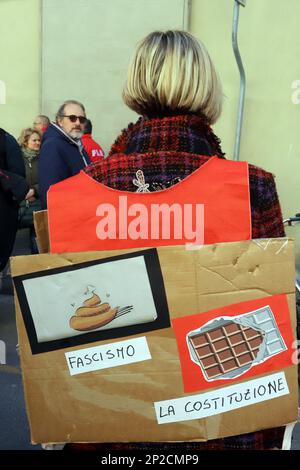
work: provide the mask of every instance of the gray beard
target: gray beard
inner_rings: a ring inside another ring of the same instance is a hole
[[[81,131],[73,131],[69,133],[68,134],[73,140],[78,141],[80,140],[83,134],[83,132]]]

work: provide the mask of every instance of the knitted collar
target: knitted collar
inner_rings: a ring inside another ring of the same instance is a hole
[[[113,145],[109,154],[111,156],[117,153],[128,154],[137,153],[141,154],[150,152],[165,151],[195,153],[200,153],[196,150],[204,140],[211,150],[211,155],[216,155],[221,158],[224,158],[224,153],[222,152],[220,140],[213,132],[205,117],[188,114],[175,116],[156,118],[140,118],[135,124],[131,124],[122,132]]]
[[[31,150],[25,147],[22,147],[22,151],[23,155],[26,160],[31,161],[38,157],[39,151],[33,150]]]

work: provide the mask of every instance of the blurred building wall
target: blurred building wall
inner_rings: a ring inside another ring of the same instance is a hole
[[[41,13],[39,0],[0,0],[0,19],[1,23],[0,32],[0,125],[16,137],[20,135],[21,129],[32,124],[34,119],[40,108],[40,85],[41,49]]]
[[[288,216],[300,211],[300,51],[299,32],[300,2],[296,0],[285,2],[281,0],[247,0],[245,8],[240,7],[238,37],[239,47],[246,74],[246,95],[242,133],[240,159],[262,167],[274,173],[284,215]],[[222,81],[225,96],[223,114],[214,127],[216,132],[222,140],[224,150],[231,159],[233,155],[239,88],[239,74],[231,44],[231,37],[234,0],[192,0],[190,31],[205,43],[212,56]]]
[[[239,74],[232,49],[231,37],[234,0],[133,0],[30,0],[0,0],[0,125],[18,137],[22,128],[30,125],[38,111],[47,114],[53,119],[58,106],[64,99],[73,98],[83,101],[94,124],[94,134],[107,151],[120,130],[138,117],[126,108],[121,99],[121,93],[126,74],[127,64],[137,42],[151,30],[184,27],[186,5],[191,4],[190,31],[205,43],[218,69],[223,85],[225,97],[223,114],[214,127],[216,132],[222,139],[223,147],[229,158],[233,156],[239,87]],[[300,188],[299,181],[300,159],[299,129],[300,105],[300,70],[298,28],[300,13],[300,0],[247,0],[246,8],[240,7],[240,15],[238,36],[239,46],[246,73],[247,84],[240,158],[267,169],[275,174],[284,216],[300,212]]]

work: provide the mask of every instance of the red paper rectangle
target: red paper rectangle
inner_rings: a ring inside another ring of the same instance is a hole
[[[206,312],[174,319],[172,323],[175,333],[179,353],[185,392],[191,392],[224,386],[237,381],[281,369],[292,364],[293,346],[294,341],[287,298],[285,294],[281,294],[231,305]],[[264,307],[270,307],[255,314],[250,313]],[[254,318],[256,323],[249,322],[249,318]],[[201,331],[204,325],[206,332]],[[242,367],[249,369],[243,372]]]

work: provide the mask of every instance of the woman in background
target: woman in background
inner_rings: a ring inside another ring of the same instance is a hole
[[[41,204],[39,199],[38,186],[38,158],[41,142],[41,132],[35,128],[27,128],[23,130],[19,139],[19,144],[21,148],[26,172],[26,179],[30,187],[34,190],[34,195],[30,202],[28,201],[22,201],[19,212],[19,228],[29,228],[30,232],[30,243],[31,253],[34,254],[38,253],[35,237],[35,233],[33,221],[33,212],[36,211],[41,210]]]

